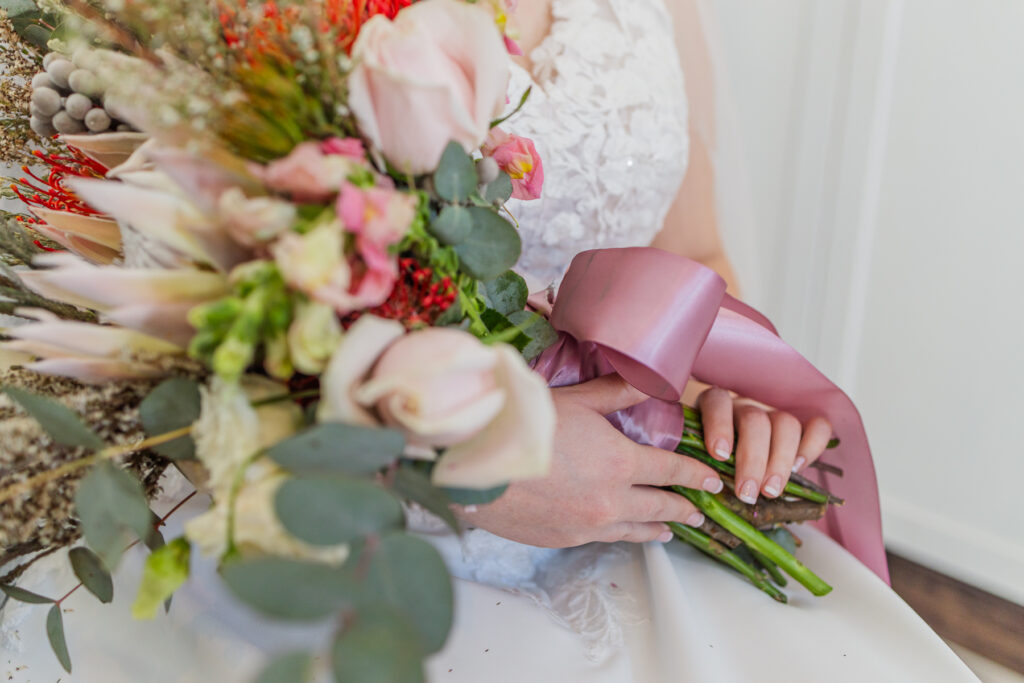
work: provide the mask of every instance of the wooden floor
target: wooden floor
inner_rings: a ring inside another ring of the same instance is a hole
[[[917,564],[905,558],[889,552],[889,562],[893,588],[940,636],[1012,671],[1024,674],[1024,607]]]

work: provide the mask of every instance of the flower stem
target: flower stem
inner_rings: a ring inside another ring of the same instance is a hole
[[[174,431],[152,437],[133,444],[118,445],[109,447],[90,455],[71,461],[53,469],[37,474],[0,491],[0,503],[5,502],[32,489],[37,486],[59,478],[99,462],[146,449],[169,442],[191,433],[192,425]]]
[[[756,569],[722,544],[696,529],[670,521],[667,525],[679,539],[692,545],[711,557],[727,565],[740,573],[758,588],[779,602],[786,603],[788,598],[784,593],[764,579]]]
[[[759,552],[769,559],[804,586],[814,595],[819,596],[829,593],[832,589],[829,585],[778,544],[771,540],[741,517],[727,507],[713,495],[707,492],[673,485],[673,490],[687,498],[705,514],[741,540],[753,551]]]

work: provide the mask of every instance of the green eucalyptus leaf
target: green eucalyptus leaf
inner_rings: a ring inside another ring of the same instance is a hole
[[[10,598],[22,602],[32,604],[46,604],[55,602],[54,600],[27,590],[11,585],[0,585],[0,591],[2,591]]]
[[[557,341],[558,334],[546,318],[532,311],[522,310],[509,314],[508,318],[511,323],[520,329],[529,341],[522,347],[517,346],[526,360],[531,361],[546,349]]]
[[[312,654],[306,652],[294,652],[279,656],[261,672],[255,683],[304,683],[310,680],[313,666]]]
[[[164,546],[165,542],[164,536],[158,527],[162,522],[161,518],[151,510],[150,513],[150,530],[146,537],[142,539],[145,546],[152,552]]]
[[[770,539],[782,547],[791,554],[795,554],[797,549],[796,540],[792,533],[782,525],[765,531],[764,534]]]
[[[483,283],[484,294],[491,308],[506,316],[516,312],[523,312],[527,304],[529,292],[526,282],[522,277],[513,271],[509,270],[503,273],[496,278]]]
[[[189,426],[199,419],[201,408],[199,384],[194,380],[183,378],[173,378],[165,381],[150,392],[140,405],[139,410],[141,421],[147,435],[151,437],[169,433]],[[191,436],[185,435],[167,443],[153,447],[154,451],[170,459],[195,459],[195,443]]]
[[[54,604],[47,615],[46,624],[46,632],[53,651],[64,670],[70,674],[72,670],[71,662],[65,638],[61,607],[59,604]]]
[[[347,474],[360,475],[371,474],[392,463],[403,452],[405,445],[404,437],[396,430],[337,423],[322,423],[280,442],[269,449],[267,455],[283,468],[299,474]]]
[[[69,552],[69,557],[74,573],[81,583],[98,599],[103,603],[110,603],[113,598],[114,590],[111,575],[97,554],[85,547],[76,547]]]
[[[95,451],[102,450],[105,445],[98,435],[83,423],[79,416],[62,404],[52,399],[14,387],[2,387],[4,391],[40,424],[44,431],[58,444],[73,447],[84,447]]]
[[[374,605],[359,611],[352,619],[348,626],[338,637],[332,647],[333,672],[336,681],[357,681],[361,683],[420,683],[425,681],[423,666],[424,653],[418,633],[401,613],[385,605]]]
[[[488,184],[484,191],[484,198],[489,202],[502,204],[506,202],[511,198],[513,191],[513,185],[510,177],[506,172],[502,171],[495,180]]]
[[[458,142],[453,141],[448,144],[443,153],[438,167],[433,176],[435,189],[440,197],[449,202],[464,202],[476,190],[478,183],[478,175],[473,161]]]
[[[445,206],[434,221],[430,225],[430,231],[442,244],[455,245],[465,240],[473,229],[473,219],[467,208],[457,205],[451,204]]]
[[[514,266],[520,256],[522,247],[520,235],[513,225],[502,217],[492,208],[474,207],[466,208],[473,218],[473,228],[469,236],[454,248],[459,257],[461,269],[476,279],[489,280],[497,277]]]
[[[353,604],[361,593],[361,588],[344,569],[318,563],[271,557],[233,562],[222,567],[222,576],[233,593],[246,604],[271,617],[292,620],[314,620],[329,616],[342,607]]]
[[[395,493],[404,499],[417,503],[430,512],[439,517],[457,534],[462,533],[457,520],[450,507],[451,502],[442,490],[432,484],[426,475],[409,467],[402,467],[396,472],[392,487]]]
[[[94,467],[90,473],[83,479],[75,496],[76,513],[80,521],[86,542],[99,556],[107,568],[115,568],[127,544],[135,537],[146,539],[151,531],[151,513],[142,487],[137,478],[108,461],[104,461]]]
[[[385,490],[367,481],[341,478],[301,478],[288,479],[279,489],[275,498],[276,514],[289,533],[308,543],[325,546],[347,543],[368,535],[399,527],[403,524],[403,514],[399,501]]]
[[[483,505],[493,502],[503,495],[508,487],[507,483],[493,488],[480,490],[476,489],[471,489],[447,487],[442,487],[442,490],[452,503],[463,505]]]
[[[150,619],[154,618],[160,605],[165,603],[182,584],[188,579],[190,567],[191,546],[185,538],[177,538],[150,554],[145,564],[142,578],[137,595],[132,607],[132,616],[136,619]]]
[[[453,619],[453,591],[451,578],[440,554],[428,541],[406,533],[393,533],[384,536],[372,556],[366,580],[372,595],[378,600],[389,604],[406,617],[420,635],[425,652],[432,653],[441,649],[446,641]]]

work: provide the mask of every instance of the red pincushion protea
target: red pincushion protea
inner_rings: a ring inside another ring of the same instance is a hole
[[[86,216],[94,216],[100,213],[90,207],[64,186],[65,179],[69,177],[100,178],[105,176],[107,169],[75,149],[68,147],[69,155],[45,154],[37,150],[32,153],[50,168],[44,178],[38,175],[27,166],[23,166],[21,170],[27,177],[15,181],[10,187],[24,204],[29,207],[40,207],[53,210],[75,213]],[[35,223],[35,219],[26,219],[30,223]]]

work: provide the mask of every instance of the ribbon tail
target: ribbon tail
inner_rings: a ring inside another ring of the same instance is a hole
[[[801,355],[767,328],[735,311],[722,308],[696,361],[693,372],[696,378],[706,383],[729,388],[739,394],[791,413],[803,421],[816,417],[826,417],[840,438],[840,445],[822,458],[843,468],[842,478],[810,468],[806,474],[846,501],[845,505],[831,508],[825,519],[817,524],[887,583],[889,578],[882,536],[881,518],[876,476],[865,431],[858,411],[850,399]]]

